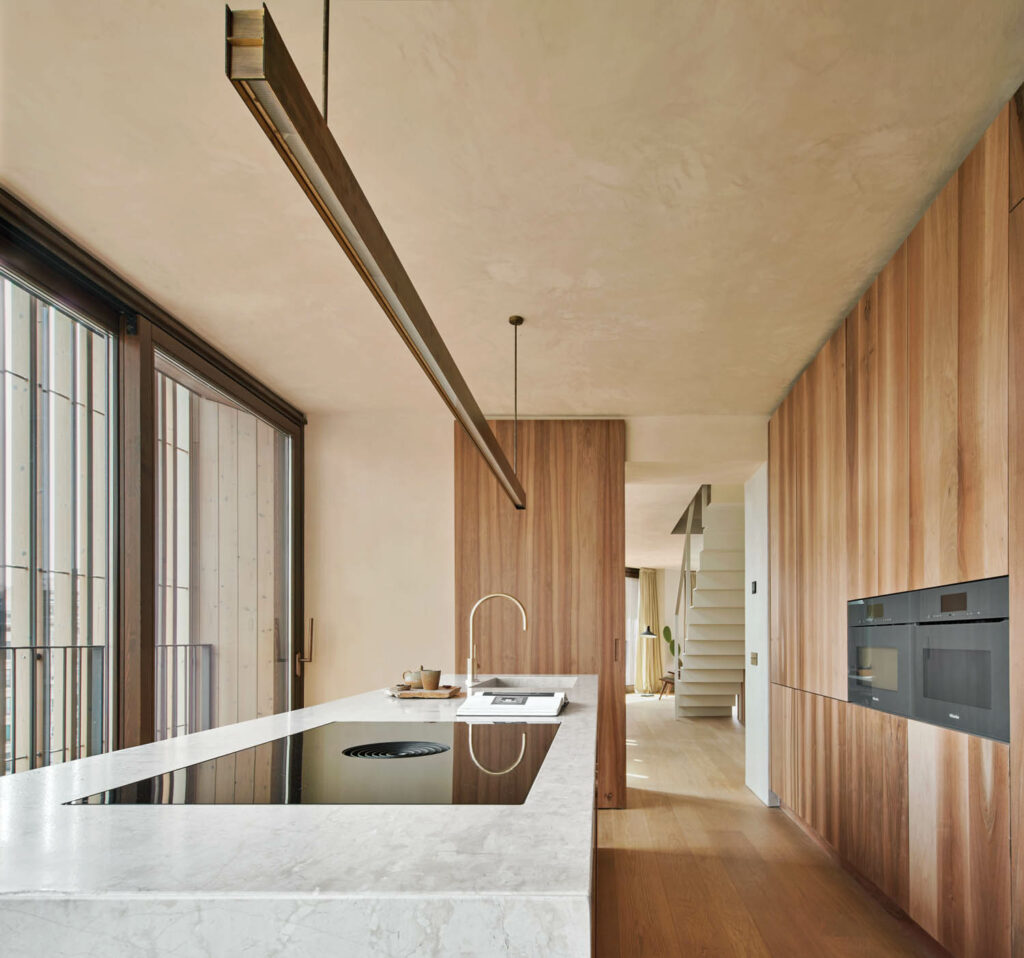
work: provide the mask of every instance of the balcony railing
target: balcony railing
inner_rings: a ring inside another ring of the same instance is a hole
[[[6,774],[95,754],[103,750],[107,666],[105,646],[47,646],[15,647],[0,647],[2,658],[2,721],[0,727],[3,761],[2,770]]]
[[[155,672],[156,676],[156,739],[162,739],[204,730],[212,728],[212,690],[213,644],[156,644]]]

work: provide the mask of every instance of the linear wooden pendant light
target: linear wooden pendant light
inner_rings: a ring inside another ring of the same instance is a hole
[[[226,73],[232,83],[380,305],[485,460],[516,508],[525,508],[525,492],[353,174],[264,5],[263,10],[226,11]]]

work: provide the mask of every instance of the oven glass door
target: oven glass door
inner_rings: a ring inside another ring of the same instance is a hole
[[[898,715],[909,716],[911,703],[910,655],[912,625],[890,625],[886,626],[855,627],[848,630],[849,669],[848,696],[850,702]]]
[[[915,666],[913,718],[1004,741],[1009,739],[1008,621],[999,622],[977,622],[917,626],[914,636],[914,662]]]

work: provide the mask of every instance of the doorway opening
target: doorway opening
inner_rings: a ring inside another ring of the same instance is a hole
[[[668,719],[695,724],[691,734],[700,734],[700,726],[721,731],[724,722],[745,740],[751,772],[747,785],[767,804],[772,804],[769,788],[769,727],[767,709],[760,706],[767,697],[767,475],[764,466],[744,485],[703,484],[685,498],[686,505],[672,529],[672,550],[630,548],[630,510],[627,506],[627,557],[637,563],[625,572],[626,700],[633,715],[638,707],[664,725]],[[627,729],[627,783],[638,771],[632,767],[630,733]],[[750,702],[756,703],[755,727],[750,727]]]

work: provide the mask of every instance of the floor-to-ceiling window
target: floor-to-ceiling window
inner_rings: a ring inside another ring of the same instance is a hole
[[[111,659],[113,643],[113,431],[112,410],[114,341],[110,333],[87,318],[62,309],[9,276],[0,274],[0,564],[0,621],[3,625],[0,697],[3,772],[10,773],[101,752],[108,745]]]
[[[296,663],[302,619],[302,413],[0,188],[0,775],[279,712],[302,704],[302,679]]]
[[[156,687],[155,712],[156,738],[164,738],[271,714],[287,707],[289,685],[290,595],[291,440],[288,435],[174,359],[156,351],[157,520]]]

